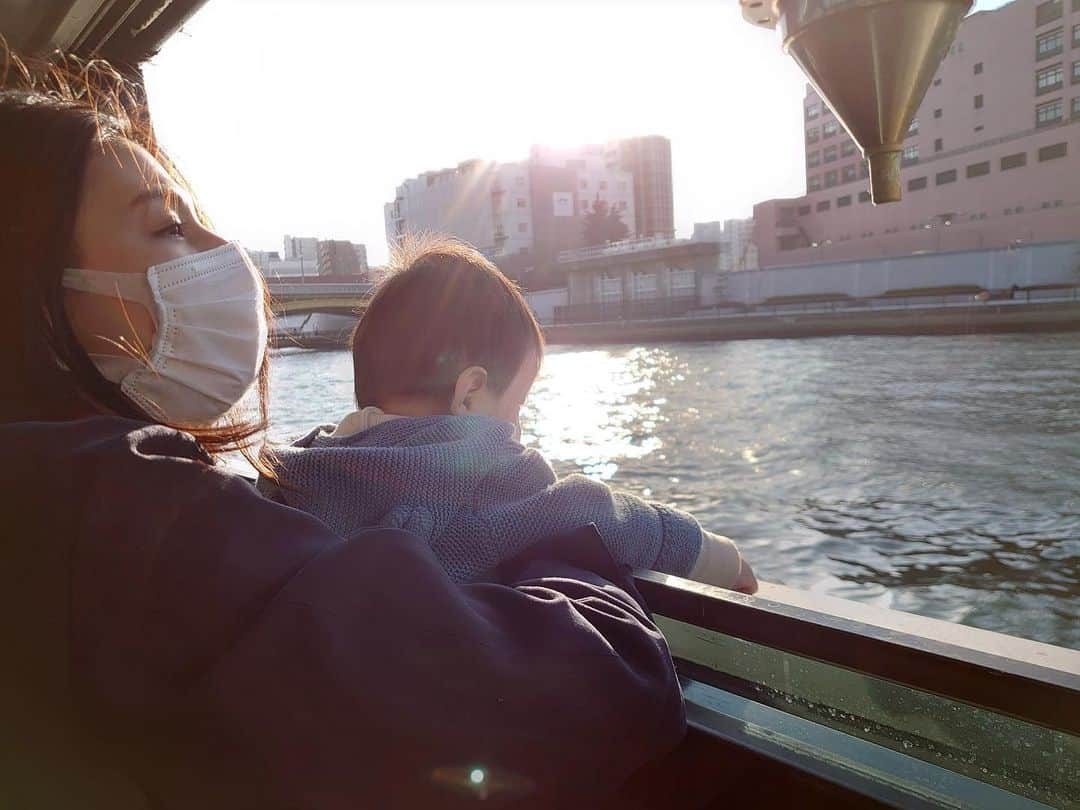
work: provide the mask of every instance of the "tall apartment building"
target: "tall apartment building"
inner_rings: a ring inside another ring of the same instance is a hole
[[[406,235],[432,231],[449,234],[471,243],[506,269],[524,265],[549,266],[561,251],[580,248],[584,241],[584,218],[599,199],[626,224],[628,237],[636,236],[641,218],[637,207],[639,178],[625,164],[621,144],[638,140],[667,143],[666,139],[649,138],[562,149],[534,146],[526,160],[503,164],[477,160],[465,161],[456,167],[424,173],[399,185],[394,200],[384,206],[388,244],[392,246]],[[666,170],[667,208],[649,201],[663,195],[655,190],[646,202],[660,212],[648,215],[651,223],[663,215],[671,219],[670,146],[666,163],[649,153],[638,161],[640,171],[651,173],[640,182],[652,190],[663,185],[657,176]],[[645,150],[637,149],[632,155],[645,155]]]
[[[807,193],[801,197],[763,202],[754,207],[755,235],[762,267],[1003,246],[1024,242],[1080,237],[1080,0],[1017,0],[1005,6],[966,17],[906,136],[902,165],[903,201],[876,207],[869,200],[866,164],[855,145],[816,93],[808,87],[803,107]]]
[[[635,179],[634,198],[635,222],[631,229],[639,239],[656,236],[674,238],[674,222],[671,147],[669,139],[661,136],[642,136],[611,142],[604,147],[608,166],[617,166],[631,173]]]
[[[318,269],[319,275],[345,276],[357,276],[366,274],[368,269],[367,263],[366,246],[346,240],[318,240]]]

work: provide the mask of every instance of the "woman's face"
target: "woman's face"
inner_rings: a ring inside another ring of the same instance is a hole
[[[144,275],[150,266],[224,245],[226,241],[199,224],[193,212],[189,194],[177,185],[149,153],[137,146],[121,143],[92,148],[86,171],[75,226],[75,268]],[[141,346],[149,353],[155,334],[154,320],[144,306],[112,296],[65,289],[65,306],[74,334],[86,351],[98,354],[125,355],[121,345]]]

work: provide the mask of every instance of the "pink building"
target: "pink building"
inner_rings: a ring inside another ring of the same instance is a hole
[[[905,140],[902,202],[880,206],[870,204],[866,166],[857,148],[816,93],[808,87],[804,110],[807,193],[803,197],[765,201],[754,207],[754,237],[763,267],[1004,246],[1024,242],[1080,238],[1080,0],[1016,0],[1001,8],[968,16],[933,81]]]

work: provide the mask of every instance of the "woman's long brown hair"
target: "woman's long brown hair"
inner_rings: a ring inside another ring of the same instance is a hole
[[[174,163],[160,149],[149,122],[141,86],[129,80],[106,62],[61,56],[41,63],[22,60],[10,52],[0,37],[0,284],[5,292],[0,302],[0,423],[33,420],[56,421],[96,414],[112,414],[143,421],[164,421],[141,410],[98,372],[74,334],[65,310],[61,280],[63,269],[73,265],[77,254],[74,233],[86,167],[92,149],[141,146],[151,153],[182,188],[188,187]],[[247,413],[235,412],[214,428],[164,422],[194,435],[211,454],[240,451],[257,470],[273,478],[273,462],[262,450],[268,420],[269,352],[265,353],[255,388],[258,404]],[[196,215],[207,221],[200,208]]]

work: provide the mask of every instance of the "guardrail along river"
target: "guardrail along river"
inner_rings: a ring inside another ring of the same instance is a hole
[[[708,528],[735,538],[761,579],[1080,649],[1080,334],[937,337],[863,337],[550,349],[523,415],[523,441],[544,453],[560,474],[579,470],[614,486],[691,511]],[[353,406],[350,353],[286,350],[276,355],[273,398],[274,439],[287,440],[321,422],[337,421]]]

